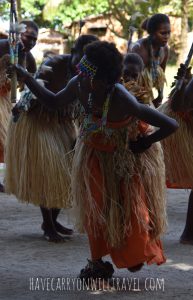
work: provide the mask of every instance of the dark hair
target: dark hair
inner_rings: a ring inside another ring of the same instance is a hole
[[[29,20],[24,20],[19,23],[21,24],[25,24],[27,27],[32,28],[38,33],[39,29],[37,24],[33,21]]]
[[[160,25],[161,24],[166,23],[170,24],[170,21],[168,16],[164,14],[159,14],[161,13],[153,15],[148,21],[147,24],[147,31],[150,35],[155,33],[158,29]]]
[[[82,35],[80,36],[79,36],[75,42],[74,46],[73,48],[78,51],[82,51],[85,46],[90,43],[97,41],[99,41],[99,39],[94,35]]]
[[[122,71],[122,65],[123,57],[121,53],[119,52],[114,43],[111,43],[103,41],[98,41],[90,44],[85,48],[85,53],[89,61],[94,64],[97,68],[97,70],[96,74],[94,78],[99,79],[106,79],[109,84],[113,84],[115,83],[120,79]]]
[[[151,17],[147,17],[147,18],[143,20],[140,26],[142,30],[147,31],[147,25],[150,18]]]
[[[144,63],[142,59],[138,54],[134,53],[128,53],[124,58],[124,63],[129,64],[135,64],[139,66],[140,67],[140,71],[142,71],[144,67]]]

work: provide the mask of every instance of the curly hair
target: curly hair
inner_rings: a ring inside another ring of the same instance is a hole
[[[97,79],[106,80],[108,84],[113,84],[119,81],[122,71],[123,57],[121,53],[119,52],[114,43],[110,43],[105,41],[98,41],[90,44],[85,48],[85,53],[89,61],[94,64],[97,68],[97,70],[96,74],[94,78]]]
[[[152,34],[154,34],[159,28],[161,23],[162,24],[166,24],[166,23],[170,24],[170,21],[168,16],[164,14],[158,13],[159,14],[154,14],[148,21],[146,27],[147,32],[151,35]]]
[[[87,44],[97,41],[99,41],[99,39],[94,35],[82,35],[78,37],[74,44],[73,49],[77,51],[82,51]]]

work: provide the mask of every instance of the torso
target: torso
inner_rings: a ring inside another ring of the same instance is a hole
[[[117,122],[122,121],[126,119],[131,116],[127,113],[124,112],[128,110],[126,108],[125,110],[125,106],[124,102],[119,95],[119,92],[115,84],[115,88],[111,96],[108,112],[107,118],[108,122]],[[102,117],[104,103],[107,97],[107,90],[101,88],[97,89],[99,90],[93,91],[92,95],[93,109],[93,113],[95,117],[100,118]],[[79,77],[78,80],[80,83],[80,91],[78,91],[78,98],[86,113],[88,113],[88,101],[89,93],[91,90],[90,86],[90,82],[87,79]],[[80,94],[81,91],[81,96]]]
[[[139,54],[143,60],[145,67],[148,67],[150,62],[149,49],[148,39],[146,38],[142,38],[132,45],[131,53],[132,52]],[[164,47],[160,47],[160,55],[159,57],[160,63],[161,68],[162,66],[163,65],[165,60],[167,60],[168,51],[168,47],[166,46]]]

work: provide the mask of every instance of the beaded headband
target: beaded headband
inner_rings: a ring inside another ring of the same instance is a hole
[[[89,77],[92,79],[93,79],[96,74],[97,70],[97,67],[87,59],[86,55],[84,55],[77,66],[77,68],[78,72],[84,76]]]

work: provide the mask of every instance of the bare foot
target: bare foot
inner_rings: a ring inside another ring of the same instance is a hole
[[[59,223],[57,222],[55,222],[55,228],[57,232],[63,235],[72,235],[73,234],[73,230],[63,226]]]
[[[43,224],[42,223],[42,227],[41,227],[44,232],[44,237],[47,241],[57,243],[66,242],[67,240],[67,239],[63,237],[59,234],[57,232],[55,229],[56,228],[45,228],[47,227]]]
[[[5,189],[3,184],[1,182],[0,185],[0,191],[1,193],[5,193]]]
[[[187,238],[181,237],[179,241],[181,244],[192,245],[193,245],[193,239],[191,238]]]

